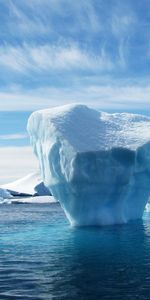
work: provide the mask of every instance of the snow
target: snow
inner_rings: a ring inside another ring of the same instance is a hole
[[[25,204],[34,203],[38,204],[40,203],[44,204],[45,203],[52,203],[57,201],[51,195],[49,191],[45,186],[41,179],[40,173],[39,172],[35,172],[35,173],[28,174],[28,175],[20,179],[10,183],[1,186],[0,189],[0,204],[4,204],[23,203],[27,203]]]
[[[36,196],[34,197],[18,197],[8,198],[6,199],[0,198],[0,204],[50,204],[55,203],[57,202],[54,197],[50,196]]]
[[[39,172],[35,172],[35,173],[28,174],[28,175],[22,178],[15,181],[1,186],[3,189],[8,190],[14,195],[16,194],[33,195],[37,194],[42,196],[45,195],[50,195],[49,191],[47,189],[44,185],[41,179],[40,173]]]
[[[32,203],[37,204],[52,203],[53,203],[57,202],[54,197],[50,196],[35,196],[37,197],[32,197],[18,198],[14,200],[12,200],[12,203],[20,203],[25,204],[23,203],[30,204],[30,203],[34,204]]]
[[[28,130],[35,153],[39,160],[42,178],[45,185],[51,191],[53,196],[60,202],[69,220],[72,225],[102,225],[128,222],[130,220],[141,218],[150,193],[150,118],[145,116],[125,113],[120,113],[110,114],[103,112],[99,112],[84,105],[78,105],[74,104],[35,112],[30,117],[28,123]]]

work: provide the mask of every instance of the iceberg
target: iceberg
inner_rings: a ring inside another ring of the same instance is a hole
[[[1,188],[6,190],[13,196],[36,196],[46,196],[51,195],[50,191],[47,189],[42,181],[39,171],[34,173],[28,174],[28,175],[22,178],[12,182],[2,185]]]
[[[53,195],[60,203],[65,212],[67,217],[71,224],[77,226],[118,224],[141,218],[150,193],[150,118],[145,116],[126,113],[115,113],[111,114],[95,110],[84,105],[72,104],[34,112],[29,118],[27,127],[35,153],[39,160],[42,179],[45,185]]]
[[[0,204],[36,204],[55,203],[56,199],[52,196],[50,192],[45,186],[42,180],[39,172],[35,172],[35,173],[28,174],[28,175],[22,178],[10,183],[5,184],[0,187]]]
[[[14,197],[10,199],[11,198],[4,199],[0,199],[0,204],[50,204],[57,203],[57,202],[54,197],[50,196],[35,196],[29,197],[29,196],[24,197],[26,196],[22,197]]]
[[[6,189],[0,188],[0,202],[1,202],[5,199],[11,199],[12,197],[12,196]]]

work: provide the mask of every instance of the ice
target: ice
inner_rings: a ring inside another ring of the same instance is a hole
[[[0,188],[0,201],[3,201],[3,199],[11,199],[12,197],[12,196],[6,189]]]
[[[101,225],[123,223],[136,219],[141,218],[150,193],[150,118],[145,116],[123,113],[107,114],[109,113],[99,112],[84,105],[79,105],[73,104],[34,112],[30,117],[28,123],[28,130],[35,153],[38,157],[43,181],[46,187],[50,190],[52,194],[61,204],[71,224],[79,226],[86,225]]]
[[[42,196],[47,195],[51,195],[48,189],[47,189],[42,181],[39,171],[34,173],[28,174],[28,175],[22,178],[15,181],[1,186],[3,189],[7,190],[14,196],[32,196],[37,195]]]
[[[28,175],[22,178],[10,183],[1,186],[0,189],[0,204],[11,204],[16,203],[14,204],[27,203],[27,204],[34,203],[38,204],[40,203],[44,204],[45,203],[51,203],[56,202],[56,198],[55,200],[51,195],[50,191],[46,188],[42,180],[39,172],[35,172],[35,173],[28,174]]]
[[[20,204],[50,204],[55,203],[57,202],[55,198],[52,196],[36,196],[32,197],[24,197],[12,199],[11,203]]]
[[[150,196],[148,200],[148,201],[145,207],[145,211],[150,212]]]
[[[55,198],[52,196],[36,196],[32,197],[18,197],[4,198],[0,198],[0,204],[50,204],[55,203],[57,202]]]

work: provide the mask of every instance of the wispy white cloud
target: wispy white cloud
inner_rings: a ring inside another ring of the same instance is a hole
[[[78,0],[74,1],[68,0],[33,0],[29,1],[11,0],[8,1],[2,0],[2,19],[0,36],[3,42],[0,47],[0,85],[1,89],[0,96],[0,110],[28,110],[37,109],[70,102],[79,102],[90,103],[103,108],[108,107],[143,107],[142,106],[148,107],[149,101],[149,82],[142,84],[146,79],[145,75],[148,69],[147,59],[144,51],[147,47],[149,32],[148,25],[145,32],[141,25],[145,22],[144,12],[148,20],[147,9],[149,4],[144,4],[142,13],[140,15],[140,8],[143,5],[138,0],[138,5],[132,1],[108,1]],[[139,81],[134,84],[133,77],[138,77]],[[138,53],[137,49],[139,46],[144,47]],[[144,46],[139,45],[140,41],[143,41]],[[15,88],[8,89],[11,84]],[[3,84],[8,87],[5,91]],[[16,84],[20,84],[19,89]],[[106,76],[109,76],[108,81]],[[85,79],[89,76],[88,80]]]
[[[4,135],[0,135],[0,140],[18,140],[27,138],[29,136],[26,134],[6,134]]]
[[[1,68],[4,67],[8,68],[8,69],[20,72],[24,71],[30,66],[28,61],[26,60],[26,56],[23,49],[20,47],[19,46],[15,48],[16,47],[10,46],[1,46],[0,49],[0,64]]]
[[[97,107],[101,109],[120,109],[128,109],[129,107],[135,109],[140,109],[149,108],[149,104],[150,86],[142,84],[136,85],[127,84],[117,85],[113,83],[109,82],[109,84],[105,83],[104,85],[87,84],[77,85],[65,88],[53,88],[47,87],[39,88],[35,90],[28,90],[20,89],[8,92],[0,92],[0,110],[34,110],[41,109],[64,104],[77,102],[78,103],[83,103]]]
[[[15,30],[15,27],[17,32],[12,33],[15,35],[16,34],[19,36],[22,32],[26,37],[29,36],[29,37],[34,34],[36,35],[40,33],[41,34],[51,33],[51,28],[49,22],[45,22],[42,17],[43,16],[45,15],[45,11],[41,10],[40,9],[39,4],[37,7],[37,3],[33,3],[33,1],[29,1],[29,2],[22,1],[22,3],[19,1],[15,3],[15,2],[11,0],[7,2],[10,20],[10,24]],[[27,11],[24,9],[27,8],[27,7],[31,9]],[[37,9],[35,11],[35,4]],[[32,15],[32,18],[29,16]]]
[[[66,0],[46,0],[16,1],[10,0],[8,4],[9,13],[13,17],[12,21],[13,25],[17,22],[19,32],[20,30],[25,34],[31,35],[36,33],[37,34],[46,34],[48,33],[61,35],[63,30],[63,32],[71,32],[73,33],[83,31],[87,33],[90,32],[99,32],[102,27],[102,23],[98,15],[93,1],[91,0],[74,1]],[[58,18],[60,22],[63,20],[63,28],[60,27],[58,23],[53,22],[54,18]],[[70,23],[71,26],[68,26],[67,22],[64,22],[64,20],[68,18],[68,15],[71,16]],[[32,18],[30,17],[32,14]]]
[[[96,9],[93,1],[89,0],[83,0],[81,1],[67,1],[69,5],[71,10],[75,12],[76,16],[76,20],[78,24],[77,29],[80,27],[80,30],[88,31],[90,32],[97,33],[102,31],[103,25],[101,19],[100,19]]]
[[[121,38],[129,35],[129,33],[130,35],[135,24],[136,20],[135,15],[134,17],[132,13],[131,15],[131,11],[125,12],[123,11],[123,7],[121,7],[121,10],[114,11],[112,15],[112,30],[113,34],[117,37],[121,37]]]
[[[0,47],[0,64],[2,67],[6,67],[15,71],[21,72],[34,71],[40,72],[41,71],[49,71],[57,69],[58,70],[68,70],[81,69],[85,70],[92,69],[97,69],[101,71],[105,70],[111,70],[114,65],[110,58],[106,53],[103,47],[99,55],[95,55],[87,51],[81,49],[77,46],[73,45],[65,46],[67,47],[61,46],[52,46],[48,45],[38,46],[33,46],[25,44],[23,47],[19,46],[15,47],[7,45]]]
[[[130,8],[129,2],[123,2],[117,1],[115,6],[113,7],[111,15],[111,29],[112,33],[116,40],[117,49],[116,50],[116,54],[118,54],[118,57],[119,63],[122,68],[126,68],[128,64],[129,60],[128,54],[130,47],[130,40],[133,34],[136,27],[137,22],[137,18],[136,14],[131,7]]]
[[[35,156],[33,155],[32,150],[30,147],[4,147],[0,148],[0,184],[2,184],[7,183],[20,178],[28,174],[37,170],[38,166],[38,162]]]

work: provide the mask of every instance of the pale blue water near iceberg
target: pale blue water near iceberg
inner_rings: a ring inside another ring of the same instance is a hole
[[[0,210],[0,300],[7,299],[22,299],[26,300],[31,299],[38,300],[63,299],[68,300],[81,299],[122,299],[150,299],[150,213],[145,213],[143,220],[124,225],[99,227],[75,228],[70,227],[59,204],[19,205],[1,205]]]

